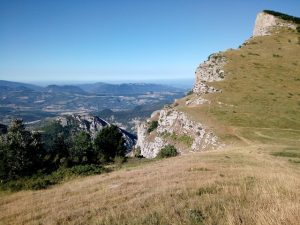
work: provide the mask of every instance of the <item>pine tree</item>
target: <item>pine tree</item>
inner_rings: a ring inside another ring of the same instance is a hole
[[[120,156],[124,157],[126,152],[125,141],[122,134],[118,128],[118,127],[113,125],[104,128],[98,133],[94,141],[94,145],[95,151],[98,155],[98,158],[106,162],[108,161],[112,161],[116,156]]]

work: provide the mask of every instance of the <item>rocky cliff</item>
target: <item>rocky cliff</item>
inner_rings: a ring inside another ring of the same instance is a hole
[[[101,131],[104,127],[109,126],[111,126],[111,124],[104,120],[96,116],[93,116],[85,114],[79,115],[81,114],[70,114],[72,115],[68,115],[62,116],[57,119],[61,124],[63,126],[70,126],[75,131],[84,131],[88,133],[93,137],[91,138],[95,138],[97,132]],[[128,152],[131,151],[136,142],[137,137],[129,132],[128,132],[121,128],[118,128],[121,133],[126,141],[125,145],[128,150]]]
[[[136,147],[141,148],[141,155],[148,158],[152,158],[156,156],[162,147],[168,144],[175,145],[178,150],[183,154],[192,151],[205,151],[211,149],[216,149],[223,146],[218,137],[207,127],[202,123],[191,120],[187,114],[178,110],[174,107],[166,107],[155,114],[146,122],[141,123],[138,127],[137,132],[138,139]],[[206,104],[210,104],[210,101],[204,95],[221,91],[210,85],[209,82],[220,81],[224,79],[225,77],[224,67],[226,63],[226,59],[221,52],[209,55],[208,59],[199,65],[195,72],[196,79],[193,89],[194,95],[184,103],[189,106]],[[149,134],[148,131],[149,123],[154,120],[159,122],[157,128],[153,133]]]
[[[138,140],[136,146],[140,148],[142,155],[147,158],[153,158],[157,155],[161,148],[168,144],[175,145],[181,154],[187,153],[191,151],[203,151],[211,149],[216,149],[222,146],[220,142],[218,137],[211,131],[207,129],[205,125],[190,119],[187,114],[179,111],[174,108],[170,107],[164,107],[156,116],[151,118],[147,123],[141,123],[138,127]],[[155,131],[149,133],[148,130],[149,125],[148,125],[151,120],[155,120],[155,117],[157,117],[158,125]]]
[[[178,150],[183,154],[192,151],[205,151],[211,149],[216,149],[222,147],[223,145],[218,137],[213,133],[214,132],[202,123],[194,121],[185,113],[177,110],[175,107],[168,106],[157,113],[152,115],[148,122],[144,122],[139,125],[137,131],[138,136],[137,147],[141,148],[141,153],[144,157],[151,158],[155,157],[157,155],[161,148],[168,144],[175,145]],[[210,85],[209,82],[222,81],[225,77],[224,67],[226,63],[226,59],[221,52],[209,55],[208,59],[199,65],[195,72],[196,79],[193,89],[194,94],[185,103],[185,104],[192,107],[194,105],[210,104],[210,101],[206,98],[206,94],[213,93],[222,91]],[[150,134],[148,132],[149,122],[158,120],[158,125],[156,130]]]
[[[153,114],[147,122],[142,122],[137,129],[138,139],[136,147],[140,148],[142,155],[148,158],[152,158],[156,156],[162,147],[168,144],[173,145],[183,154],[193,151],[202,151],[221,148],[225,145],[221,140],[201,117],[197,110],[201,110],[206,107],[206,109],[212,107],[216,108],[229,107],[232,112],[236,114],[236,111],[231,108],[235,106],[218,101],[219,97],[212,97],[222,95],[224,92],[216,82],[226,82],[226,78],[231,72],[226,73],[226,66],[231,62],[229,56],[228,52],[239,51],[230,49],[229,51],[211,54],[208,59],[199,65],[195,72],[195,83],[193,89],[193,94],[175,102],[173,105],[166,107],[160,111]],[[272,11],[265,11],[258,14],[253,33],[254,36],[261,36],[268,35],[282,28],[297,29],[299,18],[294,17],[284,14]],[[157,121],[157,128],[153,131],[148,129],[153,121]],[[240,58],[234,60],[244,60],[245,55],[239,53]],[[251,39],[240,47],[245,47]],[[251,56],[252,52],[246,52]],[[223,111],[220,113],[228,113]],[[259,54],[254,55],[259,57]]]
[[[279,13],[270,11],[263,11],[258,14],[256,18],[255,25],[253,32],[253,36],[259,36],[270,35],[272,31],[273,31],[277,28],[283,27],[287,27],[292,29],[296,29],[297,26],[293,21],[289,20],[289,16],[284,14]],[[286,19],[282,19],[279,15],[284,15]]]
[[[193,86],[193,91],[196,95],[191,99],[186,102],[187,105],[200,105],[206,103],[210,104],[209,103],[209,102],[205,97],[206,94],[213,93],[221,91],[210,85],[209,82],[220,81],[224,79],[225,77],[224,67],[226,63],[226,59],[222,53],[223,52],[218,52],[220,53],[215,53],[210,55],[207,60],[200,64],[196,70],[195,73],[195,78],[196,76],[194,87]]]

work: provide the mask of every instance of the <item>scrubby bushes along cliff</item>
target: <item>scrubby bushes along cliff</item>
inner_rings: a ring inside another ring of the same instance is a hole
[[[120,158],[124,158],[126,152],[125,141],[122,134],[116,126],[108,126],[103,128],[96,136],[94,141],[88,133],[81,131],[75,132],[69,127],[64,127],[55,121],[43,127],[42,133],[30,131],[26,130],[22,120],[14,120],[6,133],[1,134],[0,139],[0,188],[15,190],[44,188],[49,185],[57,183],[67,177],[78,175],[87,175],[104,172],[103,163],[113,162],[116,157],[120,162]]]
[[[291,16],[286,14],[270,10],[265,10],[262,12],[264,12],[271,15],[275,16],[284,20],[290,21],[295,23],[300,24],[300,18],[298,17]]]

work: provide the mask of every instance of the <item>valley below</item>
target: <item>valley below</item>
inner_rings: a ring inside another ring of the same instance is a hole
[[[8,125],[13,118],[21,118],[30,126],[36,127],[41,125],[47,120],[61,115],[82,114],[100,115],[113,123],[116,123],[126,129],[135,132],[135,121],[142,120],[150,116],[152,112],[159,109],[165,105],[172,103],[175,99],[180,98],[185,94],[186,90],[165,85],[153,84],[143,84],[137,83],[116,85],[103,83],[88,84],[75,86],[69,85],[51,85],[43,87],[20,83],[4,81],[0,81],[0,115],[1,113],[0,123]],[[122,117],[126,118],[125,121]]]

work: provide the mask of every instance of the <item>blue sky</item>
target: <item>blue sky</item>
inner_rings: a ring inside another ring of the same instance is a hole
[[[205,60],[210,53],[231,48],[235,48],[251,36],[256,14],[263,9],[269,9],[283,12],[300,17],[300,0],[248,0],[216,0],[212,1],[180,0],[50,0],[0,0],[0,79],[19,81],[87,81],[164,79],[193,78],[195,69],[201,61]]]

